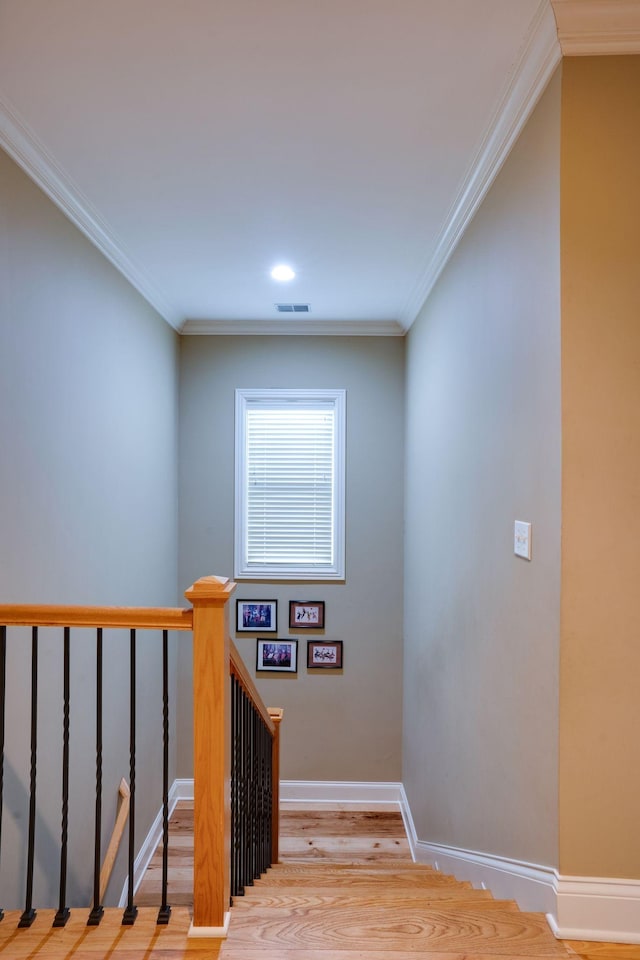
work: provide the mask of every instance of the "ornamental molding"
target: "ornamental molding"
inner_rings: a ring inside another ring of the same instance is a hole
[[[410,328],[427,300],[438,279],[488,192],[561,60],[561,54],[553,13],[547,0],[541,0],[523,43],[519,57],[498,101],[495,105],[488,127],[440,231],[434,251],[422,270],[399,319],[405,330]]]
[[[616,55],[634,55],[640,53],[640,3],[636,0],[551,0],[552,6],[556,20],[558,37],[563,56]]]
[[[394,320],[314,320],[310,319],[300,320],[269,319],[253,320],[196,320],[188,319],[180,331],[182,335],[197,336],[207,335],[236,336],[257,336],[261,335],[278,336],[404,336],[404,328]]]

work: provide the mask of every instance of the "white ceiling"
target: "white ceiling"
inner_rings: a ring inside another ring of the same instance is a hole
[[[175,327],[189,331],[275,330],[275,301],[310,302],[312,314],[299,322],[309,330],[399,332],[409,326],[561,56],[549,0],[0,0],[0,145],[4,146]],[[298,272],[291,285],[275,284],[269,268],[284,260]]]

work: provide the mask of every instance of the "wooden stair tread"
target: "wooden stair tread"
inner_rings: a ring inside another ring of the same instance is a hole
[[[353,886],[330,887],[309,887],[304,889],[261,886],[247,888],[244,895],[234,898],[234,907],[258,903],[279,905],[313,903],[349,903],[374,901],[378,903],[394,902],[398,901],[411,902],[474,901],[511,902],[513,901],[496,901],[489,890],[459,889],[454,887],[426,888],[418,890],[403,887],[380,889],[379,887],[360,885],[354,890]]]
[[[454,877],[435,873],[429,874],[414,873],[410,874],[404,871],[369,871],[367,864],[364,870],[351,869],[347,871],[335,871],[330,868],[324,868],[315,873],[304,872],[283,874],[269,871],[261,878],[255,881],[254,886],[287,886],[296,887],[321,886],[332,887],[337,884],[356,886],[367,885],[385,887],[385,886],[442,887],[456,886],[459,882]],[[462,888],[471,889],[471,884],[464,880]]]
[[[513,951],[506,953],[494,953],[482,950],[478,952],[466,950],[462,951],[440,950],[427,948],[420,951],[399,949],[342,949],[334,947],[313,949],[293,947],[265,945],[256,947],[240,946],[226,941],[219,955],[220,960],[415,960],[422,955],[429,960],[505,960],[505,956],[512,960],[532,960],[533,955],[539,960],[558,960],[558,952],[548,953],[542,952],[521,954]],[[627,960],[625,957],[612,954],[607,960]],[[638,960],[637,955],[628,960]]]
[[[266,918],[309,915],[320,910],[355,909],[369,909],[372,916],[380,910],[393,910],[396,917],[412,911],[423,914],[444,909],[467,910],[477,909],[510,911],[519,909],[513,900],[496,900],[491,897],[473,896],[474,891],[467,891],[467,896],[441,898],[420,897],[405,892],[402,896],[388,897],[374,894],[367,896],[358,895],[334,897],[324,896],[276,896],[258,897],[253,895],[234,898],[233,910],[250,910],[253,917],[262,916]]]
[[[396,906],[335,908],[330,910],[309,908],[298,915],[281,917],[267,916],[258,911],[239,911],[234,915],[229,934],[229,944],[264,944],[285,949],[300,948],[316,948],[323,944],[331,948],[371,951],[383,949],[414,951],[418,953],[433,950],[469,952],[474,949],[506,956],[516,953],[533,956],[545,953],[551,956],[566,957],[568,952],[553,936],[542,914],[527,914],[511,910],[454,909],[450,906],[421,911],[415,905],[405,908]]]
[[[310,862],[286,859],[268,868],[266,875],[277,874],[300,874],[306,872],[318,873],[324,871],[328,873],[350,872],[361,873],[363,866],[342,861]],[[377,860],[379,861],[367,865],[367,873],[378,875],[397,873],[413,877],[421,874],[435,876],[443,876],[440,872],[427,865],[419,864],[409,860],[403,863],[395,861]]]
[[[565,940],[564,943],[575,960],[575,954],[587,960],[640,960],[640,944],[626,944],[606,942],[598,942]]]
[[[388,859],[411,860],[407,841],[388,839],[373,841],[366,847],[361,840],[354,849],[352,841],[345,838],[339,838],[331,841],[331,838],[288,841],[284,838],[280,842],[280,853],[283,858],[305,859],[332,859],[340,861],[358,863],[376,861],[381,855]]]
[[[385,879],[363,875],[358,877],[351,874],[347,877],[300,877],[298,881],[287,878],[267,878],[256,880],[252,887],[256,889],[269,889],[273,891],[279,890],[283,892],[288,889],[293,891],[310,889],[319,890],[324,888],[329,891],[338,886],[347,886],[352,890],[368,889],[389,890],[394,889],[405,890],[409,889],[420,890],[449,890],[457,887],[455,879],[446,877],[441,879],[434,878],[433,880],[421,879],[413,882],[406,878],[392,877]],[[465,882],[463,887],[457,889],[468,890],[473,889],[471,883]]]
[[[354,863],[365,863],[378,861],[382,856],[386,861],[394,860],[411,862],[411,853],[400,811],[355,811],[343,810],[299,811],[283,810],[280,817],[280,856],[283,861],[300,860],[327,860]]]
[[[293,834],[297,837],[303,837],[309,834],[330,838],[345,837],[352,839],[357,837],[398,838],[406,841],[406,834],[401,814],[385,812],[381,813],[334,811],[325,813],[289,812],[281,814],[280,822],[282,835]]]

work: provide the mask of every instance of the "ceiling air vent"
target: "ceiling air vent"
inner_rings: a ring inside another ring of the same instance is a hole
[[[278,313],[287,313],[306,314],[310,313],[310,305],[302,303],[277,303],[275,306]]]

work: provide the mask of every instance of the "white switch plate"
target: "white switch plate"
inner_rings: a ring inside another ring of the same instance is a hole
[[[514,521],[514,554],[528,560],[531,560],[531,523],[520,521]]]

